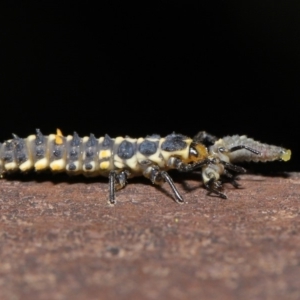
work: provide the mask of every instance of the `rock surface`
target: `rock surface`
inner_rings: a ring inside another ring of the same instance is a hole
[[[107,203],[108,187],[105,179],[86,180],[81,178],[71,179],[60,175],[52,180],[52,176],[6,179],[0,181],[0,209],[1,213],[0,242],[0,299],[198,299],[300,299],[300,173],[292,173],[287,176],[269,176],[243,175],[240,180],[241,188],[236,189],[226,183],[225,190],[229,200],[208,196],[196,174],[187,178],[176,174],[175,183],[187,202],[182,205],[174,203],[169,187],[155,188],[144,179],[135,179],[122,190],[117,192],[117,205],[111,206]]]

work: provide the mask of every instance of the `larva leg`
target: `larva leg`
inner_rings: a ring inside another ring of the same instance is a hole
[[[175,196],[175,201],[178,203],[183,203],[184,201],[182,197],[178,191],[172,179],[169,174],[165,171],[161,171],[158,166],[154,165],[155,166],[149,166],[144,172],[144,176],[148,178],[152,181],[153,184],[159,184],[163,182],[167,182],[170,186]]]
[[[236,180],[235,181],[235,176],[234,176],[225,169],[223,175],[227,177],[229,183],[231,183],[235,188],[239,188],[240,186]]]
[[[115,198],[115,191],[119,189],[121,189],[126,185],[128,176],[130,175],[129,171],[125,170],[122,171],[118,173],[115,171],[110,171],[109,176],[109,200],[111,204],[115,204],[116,203]]]
[[[241,167],[222,160],[221,161],[221,162],[225,167],[223,175],[224,175],[228,178],[230,183],[236,188],[240,187],[239,186],[239,184],[234,180],[234,176],[225,169],[228,169],[238,173],[246,173],[246,171],[245,169]],[[235,146],[229,149],[228,152],[233,152],[238,150],[245,149],[257,155],[258,155],[262,154],[258,151],[245,145],[237,145],[239,146]]]
[[[206,187],[209,191],[209,193],[214,193],[224,199],[227,199],[227,197],[224,193],[220,192],[222,185],[221,181],[218,180],[222,174],[229,178],[229,182],[235,187],[239,187],[238,183],[234,180],[234,176],[227,171],[230,170],[239,173],[244,173],[247,171],[241,167],[225,161],[220,159],[219,162],[213,160],[209,160],[210,166],[203,173],[203,177],[204,183]],[[238,145],[233,147],[228,150],[222,147],[218,148],[219,152],[232,152],[240,150],[245,149],[259,156],[260,152],[256,150],[245,145]],[[220,162],[223,166],[221,169]]]
[[[116,187],[115,185],[116,190],[118,190],[124,188],[127,182],[127,179],[130,174],[131,173],[127,170],[125,170],[121,171],[122,172],[116,174]]]
[[[172,190],[175,195],[175,199],[177,203],[183,203],[184,201],[182,197],[178,191],[172,179],[168,173],[164,171],[161,171],[160,174],[164,179],[170,186]]]
[[[221,197],[221,198],[226,199],[227,199],[227,197],[224,193],[220,192],[220,190],[222,187],[222,186],[221,182],[216,180],[215,177],[211,177],[210,180],[205,183],[205,187],[208,189],[209,193],[214,193]]]
[[[205,186],[209,193],[209,194],[213,193],[224,199],[227,199],[227,196],[223,193],[221,192],[222,188],[222,183],[220,180],[220,178],[222,174],[226,176],[226,174],[229,178],[233,176],[227,171],[226,170],[223,164],[219,163],[213,163],[213,162],[203,168],[202,170],[202,174],[203,182]]]
[[[108,178],[109,176],[109,200],[111,204],[115,204],[115,191],[116,175],[117,175],[115,171],[110,171]]]
[[[238,173],[245,173],[246,171],[245,169],[241,167],[222,160],[220,162],[224,165],[225,169],[224,168],[223,175],[224,175],[228,178],[230,183],[236,188],[240,187],[239,186],[239,185],[235,180],[233,175],[226,170],[227,169],[231,170]],[[245,149],[257,155],[261,155],[260,151],[258,151],[252,148],[245,145],[238,145],[233,147],[226,151],[230,152],[239,151],[237,150]],[[224,151],[226,150],[222,147],[218,150],[222,152],[222,150]]]

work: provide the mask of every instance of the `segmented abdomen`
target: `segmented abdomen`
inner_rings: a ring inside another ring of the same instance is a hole
[[[65,171],[70,174],[83,174],[86,176],[96,176],[100,175],[107,176],[111,170],[121,170],[125,169],[130,170],[131,176],[141,175],[144,169],[150,164],[157,164],[161,169],[166,169],[166,163],[171,155],[176,155],[187,158],[189,146],[192,140],[182,135],[176,134],[172,134],[164,138],[157,135],[152,135],[145,138],[134,139],[129,137],[124,137],[110,138],[107,134],[103,137],[97,138],[92,134],[88,137],[80,138],[76,132],[71,136],[64,137],[58,129],[56,134],[45,136],[37,128],[36,135],[31,135],[24,139],[20,138],[15,135],[13,139],[7,141],[0,145],[0,174],[7,172],[12,172],[18,170],[25,172],[33,168],[37,171],[41,171],[48,168],[55,172]]]
[[[247,162],[253,161],[254,162],[264,162],[278,160],[282,160],[286,161],[290,159],[291,151],[284,148],[272,145],[261,143],[250,138],[244,135],[241,136],[237,135],[232,136],[227,136],[222,139],[223,145],[228,149],[238,146],[243,145],[247,146],[251,148],[260,152],[260,154],[256,154],[246,149],[239,150],[228,153],[229,158],[231,163],[235,163],[244,161]]]

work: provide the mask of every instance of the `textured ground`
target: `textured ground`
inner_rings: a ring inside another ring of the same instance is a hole
[[[155,188],[143,179],[134,180],[123,190],[117,193],[117,204],[113,207],[107,203],[107,188],[106,179],[89,181],[81,178],[71,179],[63,176],[23,177],[0,181],[0,208],[1,212],[0,235],[0,299],[179,299],[300,299],[300,174],[293,173],[288,176],[261,176],[247,175],[241,176],[242,189],[235,189],[228,185],[224,186],[229,200],[207,196],[196,175],[175,177],[176,184],[186,200],[186,204],[178,205],[173,201],[167,185],[162,189]]]

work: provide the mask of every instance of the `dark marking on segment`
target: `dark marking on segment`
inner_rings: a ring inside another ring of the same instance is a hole
[[[113,141],[112,140],[109,136],[109,135],[106,134],[103,141],[102,146],[104,150],[109,148],[112,144]]]
[[[75,133],[74,131],[73,136],[73,137],[70,144],[72,147],[80,146],[81,140],[76,131]]]
[[[95,134],[90,134],[90,136],[86,144],[86,147],[93,147],[97,145],[97,140],[94,135]]]
[[[25,143],[23,139],[18,137],[17,135],[13,134],[14,139],[13,140],[14,145],[15,147],[15,151],[16,159],[19,164],[26,161],[27,160],[26,147]]]
[[[3,158],[6,163],[9,163],[13,161],[13,148],[14,150],[13,143],[8,141],[6,143],[5,141],[4,153]]]
[[[68,167],[68,170],[72,171],[76,170],[76,165],[74,163],[70,163]]]
[[[123,159],[127,159],[131,158],[134,154],[134,147],[132,143],[125,140],[119,145],[119,147],[117,153],[119,157]]]
[[[36,133],[35,146],[36,144],[35,151],[35,156],[38,160],[45,157],[45,143],[46,139],[45,138],[39,129],[36,129]]]
[[[45,156],[45,152],[43,148],[36,148],[36,152],[35,156],[38,158],[43,158]]]
[[[91,170],[93,167],[91,163],[86,163],[85,166],[86,171],[87,170]]]
[[[91,134],[90,137],[86,143],[86,151],[85,149],[86,157],[89,161],[90,160],[92,159],[96,152],[96,147],[98,143],[97,139],[95,138],[94,134]]]
[[[78,151],[77,153],[76,149],[71,149],[69,153],[70,158],[75,159],[79,158],[78,157]]]
[[[62,156],[62,150],[60,146],[55,146],[53,151],[53,155],[57,158],[61,158]]]
[[[36,137],[35,144],[38,145],[42,145],[44,143],[44,139],[45,139],[43,135],[40,130],[41,129],[36,129]]]
[[[67,160],[68,159],[72,161],[74,161],[78,160],[80,151],[81,139],[75,131],[71,141],[70,142],[70,146],[71,150],[70,148]],[[74,164],[74,169],[71,170],[77,169],[76,168],[76,166]]]
[[[156,153],[157,149],[157,143],[151,141],[145,140],[140,144],[138,149],[140,153],[146,156],[149,156],[155,153]]]
[[[94,152],[92,148],[88,148],[86,151],[86,157],[89,158],[94,156]]]
[[[185,148],[186,148],[187,144],[184,140],[185,139],[187,139],[187,137],[183,135],[179,134],[172,134],[167,136],[165,141],[163,142],[161,146],[162,150],[170,152],[181,150]]]

